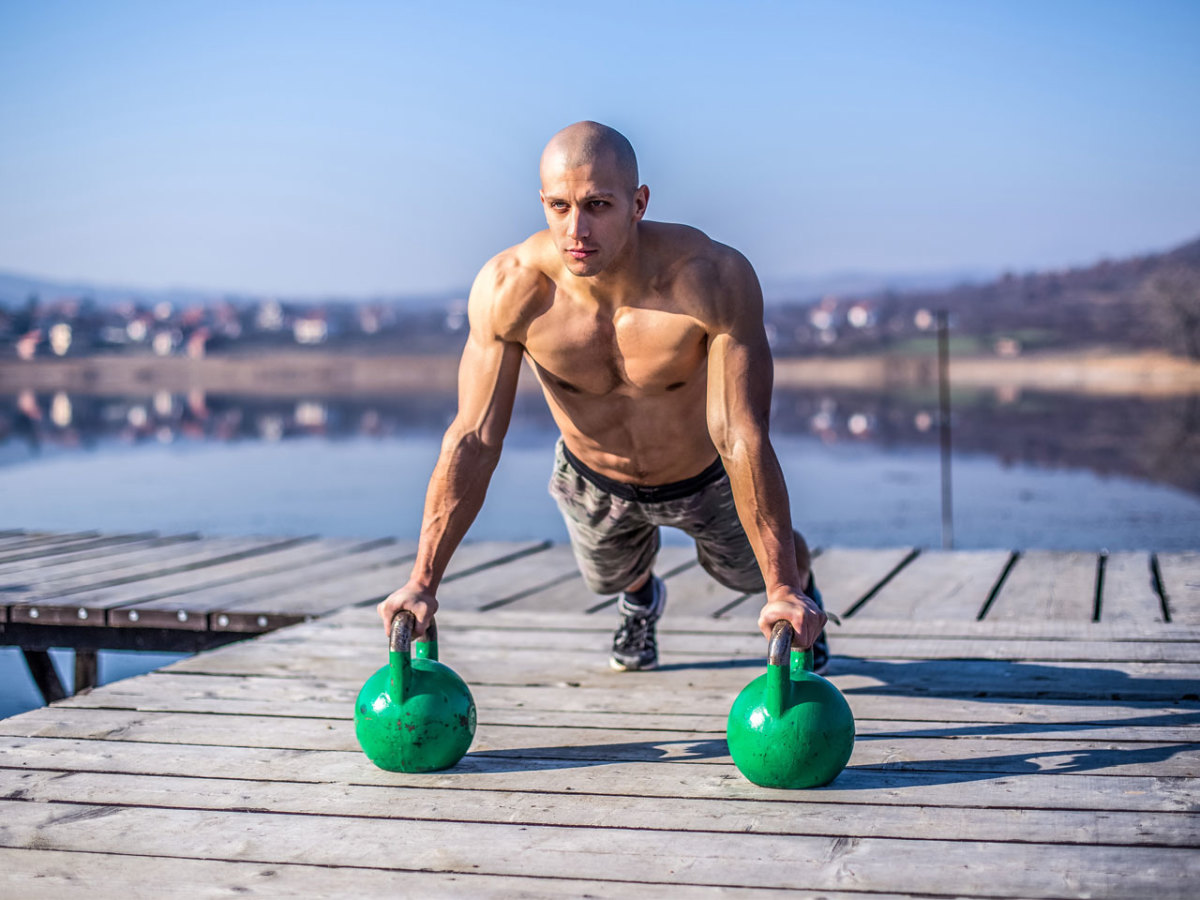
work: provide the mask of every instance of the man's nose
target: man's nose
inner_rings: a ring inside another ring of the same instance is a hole
[[[567,232],[568,237],[578,240],[587,236],[589,232],[586,218],[579,209],[575,209],[569,214]]]

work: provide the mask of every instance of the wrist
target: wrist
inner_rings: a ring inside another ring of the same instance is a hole
[[[767,591],[766,596],[767,603],[774,603],[778,602],[794,605],[801,604],[810,599],[803,591],[797,588],[785,585],[780,585]]]
[[[436,585],[432,578],[420,575],[414,572],[405,584],[401,589],[405,592],[412,595],[419,595],[430,598],[434,597],[436,590]]]

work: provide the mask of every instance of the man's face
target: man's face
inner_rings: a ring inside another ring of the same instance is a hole
[[[576,276],[587,277],[599,274],[624,250],[639,221],[645,213],[648,190],[645,186],[632,190],[623,181],[614,164],[601,160],[572,168],[559,161],[552,161],[542,169],[542,188],[540,195],[551,235],[569,271]]]

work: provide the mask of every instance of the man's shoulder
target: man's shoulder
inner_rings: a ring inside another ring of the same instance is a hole
[[[538,233],[519,244],[510,247],[493,256],[481,269],[473,285],[471,303],[492,322],[497,333],[512,339],[518,339],[530,321],[552,302],[554,286],[545,266],[544,233]]]
[[[746,293],[752,294],[758,290],[758,282],[752,266],[744,255],[734,248],[713,239],[699,229],[685,225],[651,222],[651,234],[659,262],[660,277],[665,288],[683,300],[695,303],[704,320],[724,319],[731,304],[740,306]]]

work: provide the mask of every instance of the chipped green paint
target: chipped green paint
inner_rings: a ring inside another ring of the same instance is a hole
[[[795,789],[818,787],[829,783],[844,769],[853,749],[855,729],[852,713],[844,697],[833,684],[812,671],[812,652],[790,649],[790,671],[786,664],[793,633],[789,623],[777,622],[771,638],[767,672],[748,684],[734,701],[727,722],[727,742],[736,766],[748,780],[760,786]]]
[[[400,613],[393,622],[389,662],[368,679],[359,693],[355,708],[355,729],[358,742],[370,760],[384,770],[405,772],[426,772],[449,768],[456,764],[469,749],[476,727],[476,708],[468,687],[452,669],[437,661],[436,631],[431,629],[430,640],[416,643],[414,659],[410,654],[412,629],[416,619],[409,613]]]

